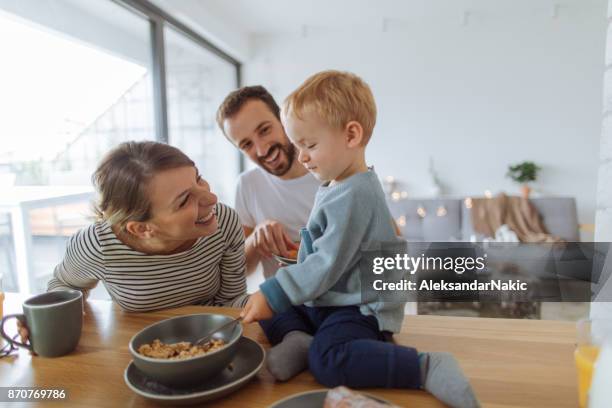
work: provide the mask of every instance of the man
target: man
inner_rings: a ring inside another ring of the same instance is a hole
[[[234,91],[227,96],[217,111],[217,123],[227,138],[258,166],[241,174],[239,178],[236,194],[235,207],[243,226],[246,238],[245,244],[247,273],[252,273],[261,261],[265,278],[273,276],[278,268],[278,263],[271,254],[290,257],[289,251],[299,249],[299,230],[305,226],[314,203],[315,195],[320,184],[297,159],[295,148],[288,138],[280,121],[280,109],[271,94],[261,86],[247,86]],[[306,368],[308,363],[307,354],[313,337],[303,332],[294,331],[286,336],[281,343],[267,352],[267,368],[277,380],[286,381]]]
[[[273,258],[272,254],[290,257],[289,251],[299,249],[299,230],[306,225],[320,183],[298,162],[295,149],[289,140],[280,121],[280,109],[271,94],[263,86],[247,86],[234,91],[227,96],[217,111],[217,122],[226,137],[258,166],[241,174],[238,183],[235,206],[241,220],[247,238],[245,242],[247,263],[247,273],[254,271],[258,263],[262,262],[265,278],[272,276],[278,268],[278,262]]]

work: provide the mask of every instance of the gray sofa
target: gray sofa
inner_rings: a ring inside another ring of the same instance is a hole
[[[388,205],[405,239],[409,241],[439,242],[454,241],[469,241],[472,236],[477,235],[474,231],[471,220],[470,209],[466,207],[464,198],[441,198],[439,199],[410,199],[396,200],[388,199]],[[438,315],[525,318],[537,319],[541,317],[542,303],[538,302],[417,302],[417,314],[433,314]],[[548,197],[531,199],[541,216],[545,226],[550,233],[571,242],[579,242],[579,230],[575,198],[568,197]]]
[[[388,205],[393,216],[398,224],[403,235],[408,241],[469,241],[475,233],[471,222],[470,209],[466,207],[464,198],[440,198],[438,199],[403,199],[396,201],[388,198]],[[531,198],[532,202],[542,217],[545,226],[551,234],[561,237],[568,241],[579,241],[579,230],[577,217],[576,200],[571,197],[547,197],[545,198]]]

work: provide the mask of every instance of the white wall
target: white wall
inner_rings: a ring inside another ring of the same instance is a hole
[[[599,169],[595,240],[601,242],[612,242],[612,185],[611,181],[612,173],[612,19],[612,1],[609,1],[606,49],[606,66],[603,92],[604,98],[603,120],[601,134],[601,143],[599,159]],[[603,318],[609,319],[612,314],[612,302],[608,302],[612,297],[612,279],[610,279],[612,266],[612,248],[611,248],[604,267],[603,279],[592,284],[593,292],[598,294],[597,302],[591,303],[590,317],[596,319]]]
[[[606,46],[606,68],[604,76],[604,84],[603,88],[604,102],[603,117],[601,129],[601,141],[600,154],[598,158],[599,170],[599,174],[597,199],[597,211],[596,240],[601,241],[612,242],[612,146],[612,20],[609,20],[608,26]],[[612,1],[610,1],[610,6],[608,12],[609,18],[612,19]]]
[[[215,16],[210,3],[199,0],[150,0],[154,4],[194,30],[216,46],[222,49],[233,57],[239,60],[243,60],[248,55],[249,47],[248,37],[238,29],[225,22],[223,19]]]
[[[556,19],[549,15],[501,17],[474,15],[464,27],[459,20],[455,22],[431,20],[400,24],[390,22],[385,33],[379,22],[349,30],[307,27],[306,34],[252,36],[252,57],[246,62],[244,72],[245,84],[262,84],[281,100],[309,75],[320,70],[333,68],[353,71],[361,76],[371,85],[378,103],[379,115],[374,137],[368,149],[368,161],[375,166],[380,176],[392,175],[406,183],[409,194],[414,197],[426,194],[428,157],[433,157],[440,177],[451,195],[482,195],[484,190],[518,192],[518,187],[504,177],[508,164],[525,160],[533,160],[544,168],[537,188],[544,194],[575,196],[578,201],[580,223],[594,223],[601,118],[606,19],[606,0],[601,0],[561,12]]]

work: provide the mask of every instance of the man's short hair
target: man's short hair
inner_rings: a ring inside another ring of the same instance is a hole
[[[218,125],[225,135],[225,132],[223,122],[238,113],[243,106],[250,100],[259,100],[266,104],[275,117],[280,120],[280,109],[273,97],[264,87],[259,85],[257,86],[246,86],[233,91],[226,97],[217,110],[216,119]]]
[[[370,88],[361,78],[352,73],[333,70],[327,70],[315,74],[309,78],[286,98],[283,104],[283,116],[290,114],[301,119],[305,111],[311,109],[330,126],[334,128],[342,129],[351,121],[356,121],[361,124],[364,132],[363,146],[367,144],[372,134],[376,121],[376,104]]]

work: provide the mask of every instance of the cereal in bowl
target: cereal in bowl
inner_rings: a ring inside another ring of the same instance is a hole
[[[166,344],[157,339],[156,339],[150,344],[143,344],[138,349],[139,353],[147,357],[162,359],[180,360],[200,356],[215,351],[225,346],[224,340],[220,339],[214,339],[200,345],[193,345],[189,342],[182,342]]]

